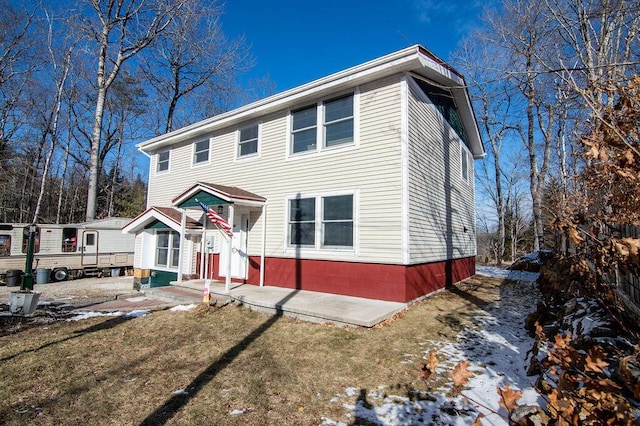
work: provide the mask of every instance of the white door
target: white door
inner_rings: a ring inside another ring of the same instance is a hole
[[[83,235],[82,239],[83,243],[82,250],[82,265],[97,265],[98,261],[98,231],[83,231]]]
[[[249,222],[249,217],[248,213],[234,214],[234,219],[232,243],[231,272],[231,277],[234,278],[246,279],[248,275],[248,264],[247,241]],[[223,277],[227,276],[227,265],[228,241],[227,237],[221,237],[219,275]]]

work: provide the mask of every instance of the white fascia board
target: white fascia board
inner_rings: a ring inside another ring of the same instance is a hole
[[[136,233],[147,225],[155,220],[157,220],[168,226],[176,232],[180,232],[181,228],[180,224],[175,222],[164,215],[155,210],[151,210],[143,215],[139,217],[135,220],[126,226],[122,228],[122,233]]]
[[[301,102],[306,98],[310,98],[356,86],[360,84],[400,72],[420,69],[426,66],[434,69],[433,74],[444,73],[449,80],[454,75],[449,69],[427,57],[419,45],[415,45],[410,47],[365,63],[255,102],[226,113],[215,116],[163,135],[151,139],[136,145],[140,151],[148,153],[165,146],[200,136],[218,129],[233,125],[239,122],[257,118],[272,112],[282,110]]]

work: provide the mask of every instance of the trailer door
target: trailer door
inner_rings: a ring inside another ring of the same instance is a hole
[[[90,265],[97,265],[98,261],[98,231],[83,231],[82,264],[83,266]]]

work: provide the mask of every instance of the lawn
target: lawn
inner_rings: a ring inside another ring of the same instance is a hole
[[[204,306],[188,311],[156,311],[140,318],[98,317],[80,321],[62,321],[32,327],[0,337],[0,424],[148,424],[230,424],[253,425],[276,424],[315,425],[334,422],[354,423],[354,416],[349,417],[345,405],[366,404],[367,393],[377,391],[412,398],[432,391],[438,382],[427,384],[421,380],[420,359],[430,349],[438,350],[471,324],[473,312],[499,299],[504,285],[501,279],[477,276],[447,291],[442,291],[414,305],[394,318],[372,329],[346,328],[316,324],[256,312],[240,306],[228,305],[220,308]]]

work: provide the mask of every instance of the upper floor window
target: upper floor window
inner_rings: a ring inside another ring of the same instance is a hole
[[[158,153],[157,156],[157,172],[161,172],[168,171],[169,169],[169,164],[170,152],[168,149],[167,151],[163,151]]]
[[[315,105],[291,112],[291,143],[290,150],[292,154],[334,147],[354,143],[354,135],[355,121],[354,110],[355,94],[350,94],[342,97],[320,102]]]
[[[193,159],[193,165],[199,164],[206,163],[209,161],[209,140],[205,140],[194,143],[193,148],[194,152]]]
[[[239,131],[238,148],[238,157],[245,157],[257,154],[258,150],[259,136],[259,128],[258,124],[254,124],[240,129]]]
[[[325,147],[330,147],[343,144],[352,143],[354,139],[353,94],[349,96],[326,102],[324,106]]]
[[[461,161],[461,176],[464,181],[469,182],[469,154],[465,147],[464,147],[462,142],[460,143]]]

